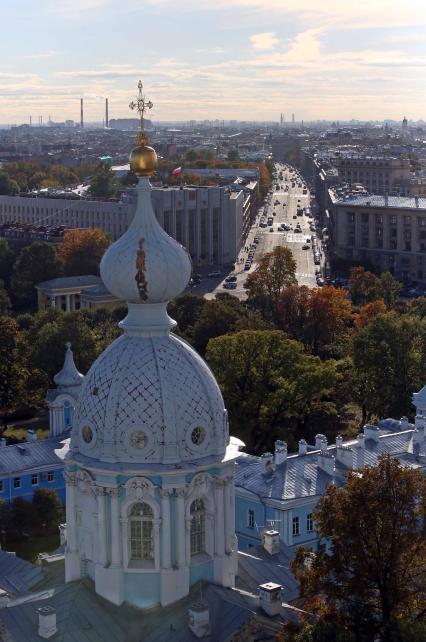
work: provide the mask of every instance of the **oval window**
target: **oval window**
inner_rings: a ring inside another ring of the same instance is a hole
[[[88,426],[87,425],[83,427],[81,432],[83,441],[88,444],[92,442],[93,438],[93,433],[92,429]]]
[[[133,448],[138,449],[142,449],[146,447],[148,442],[148,439],[146,435],[143,431],[135,431],[131,433],[130,439],[130,443]]]
[[[205,438],[206,434],[206,432],[204,428],[200,426],[197,426],[192,430],[191,435],[191,440],[193,444],[198,446],[202,444]]]

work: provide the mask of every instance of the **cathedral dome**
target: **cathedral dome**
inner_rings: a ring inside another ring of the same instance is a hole
[[[125,334],[114,342],[96,361],[86,376],[82,391],[77,420],[78,429],[73,436],[73,446],[86,456],[105,461],[172,464],[209,457],[221,460],[224,456],[228,440],[227,418],[221,393],[213,375],[205,362],[192,348],[175,335],[163,335],[149,338]]]

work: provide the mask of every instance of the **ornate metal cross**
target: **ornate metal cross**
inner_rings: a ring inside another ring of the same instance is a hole
[[[129,106],[132,110],[136,109],[139,114],[140,120],[140,124],[141,130],[138,136],[138,143],[142,144],[146,144],[148,140],[144,130],[144,114],[147,109],[151,109],[153,107],[153,103],[150,101],[146,101],[142,91],[143,89],[143,85],[141,80],[139,80],[138,85],[139,92],[136,101],[130,102]]]

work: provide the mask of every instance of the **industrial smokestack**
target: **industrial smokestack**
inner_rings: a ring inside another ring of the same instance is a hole
[[[80,124],[81,128],[84,128],[84,124],[83,107],[83,98],[81,98],[80,101]]]
[[[108,106],[108,98],[106,98],[105,101],[105,127],[107,128],[109,127],[109,123]]]

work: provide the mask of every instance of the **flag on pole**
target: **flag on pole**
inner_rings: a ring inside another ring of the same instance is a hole
[[[182,174],[182,167],[177,167],[179,168],[174,169],[171,174],[173,176]]]

